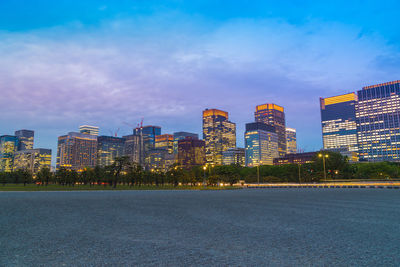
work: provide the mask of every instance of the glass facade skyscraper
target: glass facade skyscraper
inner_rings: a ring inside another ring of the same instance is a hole
[[[278,136],[276,132],[274,127],[261,122],[255,122],[246,124],[245,141],[245,163],[247,167],[253,167],[261,165],[273,165],[273,160],[279,156],[278,147]]]
[[[356,107],[357,135],[359,157],[361,161],[400,161],[400,80],[391,82],[364,87],[363,89],[357,92],[358,100]]]
[[[151,168],[149,167],[151,166],[146,166],[146,158],[150,150],[155,149],[155,142],[156,136],[161,135],[161,127],[157,126],[141,126],[143,127],[138,127],[134,129],[133,134],[134,136],[138,136],[138,143],[139,147],[136,148],[134,152],[139,153],[139,162],[137,162],[147,169]]]
[[[15,136],[17,136],[19,140],[18,150],[20,151],[21,150],[33,149],[34,145],[34,131],[30,130],[19,130],[15,132]]]
[[[245,166],[245,149],[243,148],[231,148],[223,152],[223,165],[233,165]]]
[[[164,135],[159,135],[155,137],[155,148],[158,149],[165,149],[169,154],[173,154],[173,150],[174,136],[170,134],[162,134]]]
[[[287,154],[293,154],[297,153],[297,142],[296,129],[287,127],[286,130],[286,140],[287,146],[286,144]]]
[[[321,121],[322,125],[323,147],[328,150],[331,149],[345,149],[349,151],[358,151],[357,140],[356,111],[357,95],[354,93],[325,98],[320,98]]]
[[[207,109],[203,111],[203,139],[205,140],[206,154],[206,163],[213,165],[222,165],[222,152],[227,150],[227,149],[236,147],[236,124],[229,121],[228,112],[216,109]]]
[[[63,167],[74,170],[79,171],[83,170],[86,167],[95,167],[97,160],[97,136],[87,134],[71,132],[67,135],[58,137],[57,162],[57,169]]]
[[[194,139],[199,139],[199,138],[198,134],[186,132],[176,132],[172,135],[174,136],[173,147],[174,154],[177,155],[178,153],[178,141],[187,138],[185,137],[190,137]]]
[[[123,138],[108,136],[100,136],[96,139],[98,140],[97,145],[97,165],[103,167],[111,165],[114,163],[115,158],[120,157],[124,155],[124,151],[125,139]]]
[[[93,135],[98,136],[99,132],[99,127],[95,126],[83,125],[79,127],[80,133]]]
[[[19,141],[18,137],[9,135],[2,135],[4,136],[0,136],[0,171],[5,172],[11,172],[13,169],[14,157],[15,153],[17,150],[19,145]]]
[[[196,139],[191,137],[187,137],[178,141],[178,164],[183,168],[189,169],[195,166],[204,165],[206,162],[205,145],[205,141]]]
[[[255,122],[262,122],[275,128],[275,131],[278,136],[278,148],[279,156],[284,156],[286,153],[286,132],[285,117],[284,108],[278,105],[269,103],[265,104],[256,106],[255,117]]]

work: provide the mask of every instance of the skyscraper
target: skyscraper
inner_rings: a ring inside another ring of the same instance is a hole
[[[186,138],[187,137],[192,137],[194,139],[199,139],[199,138],[198,134],[186,132],[175,132],[174,135],[174,143],[173,141],[174,154],[177,155],[178,153],[178,141]]]
[[[18,150],[22,150],[33,149],[34,143],[34,131],[30,130],[19,130],[15,132],[15,136],[17,136],[19,140]]]
[[[19,144],[19,140],[18,137],[14,136],[6,135],[2,135],[4,136],[0,136],[0,171],[5,172],[10,172],[13,170],[14,156]]]
[[[187,137],[178,141],[178,164],[183,168],[189,169],[196,166],[204,165],[206,161],[205,148],[205,141],[196,139],[191,137]]]
[[[286,128],[286,138],[287,154],[293,154],[297,153],[297,144],[296,129],[292,128]]]
[[[272,165],[274,158],[277,158],[279,154],[278,149],[278,136],[276,132],[274,127],[261,122],[256,122],[252,123],[246,123],[245,142],[245,160],[246,166],[251,167],[262,165]]]
[[[144,158],[142,155],[141,136],[137,135],[129,135],[127,136],[122,136],[125,140],[124,149],[123,155],[129,157],[131,163],[135,163],[144,166],[145,162],[144,163]]]
[[[158,149],[166,149],[169,154],[173,154],[173,148],[174,136],[170,134],[164,134],[162,135],[157,135],[155,138],[155,148]]]
[[[96,139],[98,140],[97,145],[97,165],[103,167],[111,165],[114,163],[115,158],[120,157],[124,155],[124,150],[125,140],[126,139],[117,137],[109,136],[100,136]]]
[[[256,106],[255,117],[255,122],[262,122],[266,124],[274,127],[277,135],[278,135],[278,146],[279,156],[284,156],[286,153],[286,132],[285,117],[284,108],[275,104],[268,104],[270,103]]]
[[[64,167],[68,169],[72,169],[77,171],[81,171],[86,167],[95,167],[97,160],[97,136],[92,135],[88,134],[71,132],[67,135],[61,136],[58,138],[57,161],[57,169]]]
[[[51,169],[51,157],[52,151],[49,149],[43,149],[40,148],[36,149],[31,149],[19,151],[15,153],[13,170],[23,169],[27,170],[33,174],[37,174],[41,169],[46,168]]]
[[[347,94],[325,98],[320,98],[321,119],[322,127],[323,145],[324,149],[344,149],[348,151],[357,151],[357,137],[356,114],[356,109],[357,97],[355,93],[349,93]]]
[[[83,125],[79,127],[80,133],[93,135],[98,136],[99,132],[99,127],[95,126]]]
[[[155,149],[155,140],[156,136],[161,135],[161,127],[157,126],[144,126],[140,127],[134,128],[133,135],[138,137],[138,140],[136,140],[138,143],[138,147],[135,148],[135,153],[139,153],[139,161],[138,163],[145,167],[147,169],[151,168],[149,167],[151,166],[146,166],[146,160],[145,160],[150,150]],[[133,137],[132,140],[134,139]]]
[[[245,149],[243,148],[229,148],[229,149],[223,152],[223,165],[232,165],[232,164],[241,166],[245,166]]]
[[[218,165],[222,165],[222,152],[227,150],[227,149],[236,147],[236,124],[229,121],[228,118],[228,112],[216,109],[207,109],[203,111],[203,139],[205,140],[206,154],[206,160],[207,164]]]
[[[369,86],[367,86],[357,92],[358,100],[356,107],[357,134],[359,158],[363,161],[400,161],[400,80],[391,82]]]

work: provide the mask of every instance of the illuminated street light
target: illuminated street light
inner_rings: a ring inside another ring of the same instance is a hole
[[[330,155],[326,154],[319,153],[318,156],[319,157],[323,159],[323,163],[324,177],[325,182],[326,180],[326,168],[325,159],[329,157],[329,156]]]

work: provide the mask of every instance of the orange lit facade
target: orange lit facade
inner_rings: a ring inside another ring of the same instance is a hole
[[[278,138],[278,150],[279,156],[284,156],[286,153],[286,132],[285,117],[284,108],[278,105],[270,103],[265,104],[256,106],[255,117],[255,122],[262,122],[266,124],[274,127]]]
[[[236,124],[229,121],[228,113],[224,111],[216,109],[207,109],[203,111],[203,138],[205,142],[205,147],[206,163],[213,165],[222,165],[222,160],[223,156],[222,153],[230,148],[236,147]]]
[[[178,154],[177,161],[180,167],[187,169],[189,169],[195,166],[200,166],[205,164],[206,162],[205,145],[205,141],[196,139],[191,137],[187,137],[178,141]]]
[[[57,169],[62,167],[73,170],[80,171],[87,167],[95,167],[97,160],[97,136],[87,134],[70,132],[68,135],[62,136],[58,138],[57,159]]]
[[[173,154],[174,138],[174,136],[170,134],[163,134],[161,135],[155,136],[155,148],[158,149],[163,149],[167,150],[169,154]]]

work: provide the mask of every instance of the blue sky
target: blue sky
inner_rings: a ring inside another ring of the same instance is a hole
[[[400,55],[400,29],[398,21],[399,2],[395,1],[187,1],[4,1],[0,3],[0,105],[0,134],[12,134],[16,129],[25,128],[36,130],[36,147],[52,147],[54,155],[58,136],[77,129],[80,124],[92,124],[100,126],[102,134],[107,135],[119,128],[120,136],[132,132],[128,124],[135,125],[144,117],[144,123],[161,125],[165,134],[181,130],[201,133],[201,111],[205,108],[220,108],[229,112],[232,121],[237,122],[239,147],[243,145],[244,123],[252,121],[255,105],[270,102],[285,106],[287,125],[298,129],[298,147],[308,151],[321,148],[321,134],[318,98],[359,90],[362,86],[399,79]]]

